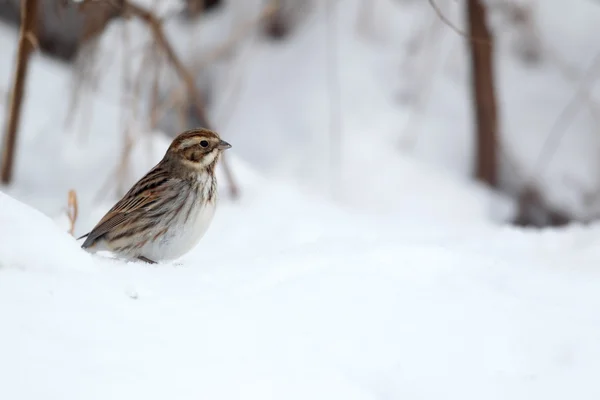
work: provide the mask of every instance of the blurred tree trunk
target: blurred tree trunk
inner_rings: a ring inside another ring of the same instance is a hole
[[[472,98],[475,117],[477,151],[476,156],[476,178],[488,184],[493,187],[497,187],[497,151],[496,147],[497,139],[497,109],[493,68],[493,39],[487,24],[486,9],[481,0],[467,0],[467,10],[470,50],[472,86]]]
[[[14,78],[9,108],[7,115],[7,126],[5,131],[2,158],[2,163],[0,169],[1,181],[6,184],[10,183],[13,174],[14,154],[21,113],[21,108],[25,86],[28,68],[29,56],[34,47],[34,43],[37,42],[36,35],[38,0],[22,0],[21,7],[21,23]]]

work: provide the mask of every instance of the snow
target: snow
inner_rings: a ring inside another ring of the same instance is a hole
[[[348,1],[328,15],[322,3],[306,9],[290,39],[271,43],[251,31],[228,54],[201,70],[199,87],[211,89],[209,113],[223,138],[234,145],[227,155],[243,196],[231,201],[222,171],[218,170],[221,200],[212,225],[198,246],[175,262],[149,265],[86,253],[68,232],[67,192],[75,189],[80,207],[74,237],[87,232],[128,187],[159,161],[178,128],[170,119],[153,131],[141,115],[126,111],[133,102],[121,70],[146,66],[142,50],[149,36],[139,22],[113,23],[99,42],[100,57],[95,69],[104,72],[93,89],[88,87],[72,112],[68,99],[74,72],[42,55],[33,55],[13,185],[0,188],[0,399],[8,399],[354,399],[598,399],[600,391],[596,381],[600,368],[599,224],[573,225],[559,229],[529,230],[500,224],[514,214],[514,201],[470,180],[472,145],[465,41],[441,23],[426,2]],[[532,4],[536,36],[514,27],[504,17],[492,20],[498,36],[498,85],[502,117],[503,181],[515,191],[532,175],[550,201],[579,216],[593,216],[599,205],[585,200],[597,185],[598,138],[595,131],[593,85],[579,115],[569,126],[549,164],[537,172],[538,151],[595,55],[600,8],[592,3],[549,0]],[[211,11],[198,26],[166,24],[179,54],[188,63],[200,65],[258,14],[260,2],[230,2],[223,9]],[[332,167],[332,153],[328,43],[337,43],[340,90],[341,163]],[[0,93],[6,93],[12,74],[16,34],[0,23]],[[518,52],[530,39],[541,47],[541,63],[525,64]],[[440,8],[460,25],[460,3],[439,0]],[[130,157],[120,166],[125,139],[133,139]],[[180,3],[161,4],[159,13],[171,13]],[[149,98],[142,91],[138,100],[141,111]],[[328,42],[327,25],[335,27]]]
[[[578,229],[545,235],[508,229],[480,228],[477,241],[471,233],[445,241],[375,236],[372,228],[386,229],[316,205],[298,193],[277,197],[268,190],[236,211],[224,206],[204,242],[178,264],[151,266],[93,257],[80,250],[74,240],[38,212],[4,195],[1,199],[0,311],[3,321],[0,367],[2,398],[105,398],[186,399],[323,398],[378,399],[382,398],[559,399],[571,396],[581,399],[595,399],[600,393],[594,380],[600,368],[600,330],[597,263],[600,258],[593,236],[598,229],[580,231],[577,240],[565,240]],[[260,237],[256,237],[257,218],[268,224]]]

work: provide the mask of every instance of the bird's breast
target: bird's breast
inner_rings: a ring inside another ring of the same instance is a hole
[[[203,204],[199,204],[193,205],[191,212],[181,212],[168,229],[164,236],[151,243],[149,243],[144,255],[150,259],[167,260],[172,260],[181,257],[197,245],[208,229],[214,216],[216,208],[216,201],[211,201]]]

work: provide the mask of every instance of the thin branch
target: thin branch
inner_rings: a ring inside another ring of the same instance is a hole
[[[536,177],[540,176],[544,169],[550,162],[557,149],[566,129],[579,110],[579,105],[581,101],[585,99],[590,90],[591,85],[596,77],[600,70],[600,51],[595,57],[587,69],[584,76],[579,83],[579,87],[570,101],[558,116],[544,142],[533,171],[534,171],[530,180],[531,181]]]
[[[600,51],[588,67],[583,78],[580,80],[578,88],[571,100],[564,108],[555,121],[549,133],[545,139],[532,172],[521,188],[519,194],[519,218],[524,221],[528,221],[523,217],[527,216],[526,207],[537,206],[549,211],[550,215],[563,215],[552,210],[547,205],[543,203],[541,193],[535,187],[535,180],[539,178],[544,170],[550,163],[568,126],[580,110],[580,103],[589,99],[589,94],[600,68]],[[584,202],[589,201],[594,198],[594,195],[584,194],[583,197]],[[558,218],[560,222],[568,222],[569,218],[563,219]]]
[[[475,174],[477,179],[488,184],[492,187],[498,187],[497,142],[498,130],[497,107],[493,52],[493,40],[487,20],[487,10],[481,0],[467,0],[466,10],[470,35],[486,38],[487,46],[482,43],[470,42],[471,82],[471,99],[474,112],[476,136],[476,169]]]
[[[458,27],[451,21],[447,18],[439,7],[434,0],[428,0],[428,2],[441,21],[445,24],[458,35],[463,37],[468,40],[478,43],[482,43],[489,44],[489,40],[482,38],[475,37],[464,31]]]
[[[35,31],[37,22],[38,6],[38,0],[22,0],[21,5],[21,23],[14,77],[9,109],[7,116],[7,123],[2,154],[2,163],[0,169],[1,181],[6,184],[10,183],[12,179],[14,162],[14,156],[17,138],[21,117],[21,110],[24,94],[30,54],[35,48]]]

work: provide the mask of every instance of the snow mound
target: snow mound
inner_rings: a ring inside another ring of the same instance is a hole
[[[90,268],[94,264],[89,254],[82,250],[74,238],[64,231],[52,220],[38,211],[0,192],[0,267],[10,267],[24,269],[33,269],[47,272],[72,268],[81,269]]]

